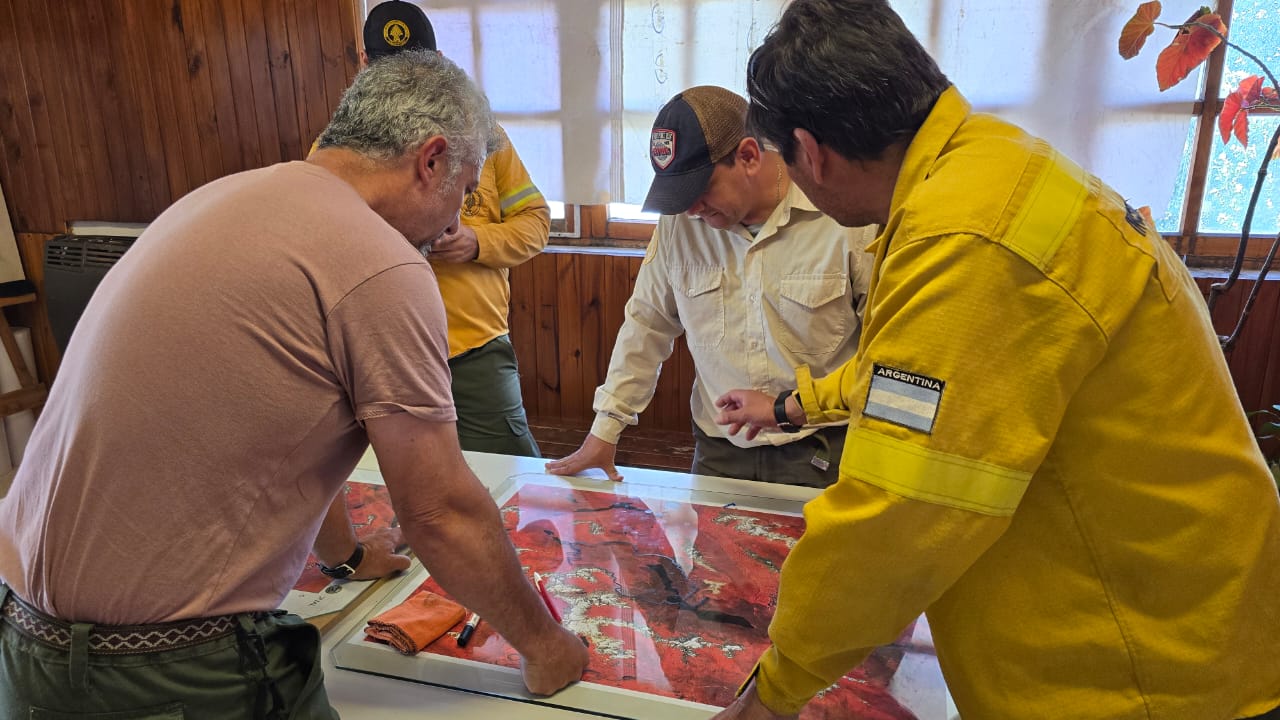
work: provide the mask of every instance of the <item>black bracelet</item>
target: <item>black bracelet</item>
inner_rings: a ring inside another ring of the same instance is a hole
[[[327,567],[321,563],[317,563],[321,572],[325,575],[337,579],[343,579],[348,577],[355,573],[363,559],[365,550],[361,543],[357,542],[354,550],[351,556],[345,561],[333,567]]]
[[[774,405],[774,415],[775,421],[780,430],[787,433],[794,433],[800,431],[803,425],[797,425],[792,423],[786,411],[786,400],[793,394],[794,390],[786,390],[779,394],[776,399]]]

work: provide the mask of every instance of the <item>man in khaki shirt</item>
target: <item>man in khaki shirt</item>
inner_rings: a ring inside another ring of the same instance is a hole
[[[622,479],[614,464],[617,440],[652,400],[662,363],[671,355],[676,337],[684,333],[697,371],[691,401],[695,440],[693,473],[822,487],[834,482],[844,435],[843,424],[761,434],[751,440],[729,435],[715,421],[715,398],[735,387],[752,387],[775,395],[795,386],[795,367],[806,364],[819,376],[844,364],[855,352],[870,263],[863,250],[876,234],[875,227],[843,228],[817,210],[790,181],[781,157],[746,132],[746,100],[727,89],[703,85],[682,92],[660,110],[651,133],[651,161],[656,176],[643,207],[662,214],[637,280],[615,345],[606,381],[595,394],[592,432],[575,453],[546,465],[549,473],[570,474],[602,467],[613,480]]]

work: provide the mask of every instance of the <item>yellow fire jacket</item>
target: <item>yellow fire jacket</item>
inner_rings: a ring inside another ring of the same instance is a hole
[[[548,206],[504,132],[504,146],[487,158],[482,168],[477,191],[466,196],[461,214],[462,222],[475,231],[479,247],[479,257],[468,263],[432,262],[446,309],[450,358],[481,346],[493,339],[507,333],[510,296],[509,269],[530,259],[544,249],[549,239],[550,217]]]
[[[811,422],[851,418],[839,482],[806,507],[807,530],[785,563],[770,649],[757,667],[757,692],[774,711],[792,712],[927,609],[944,675],[965,718],[1224,719],[1256,715],[1280,704],[1280,497],[1255,444],[1197,288],[1177,256],[1115,193],[1045,144],[1003,121],[975,113],[953,87],[944,94],[908,149],[884,231],[873,246],[876,258],[859,350],[847,366],[820,380],[798,372],[800,398]]]

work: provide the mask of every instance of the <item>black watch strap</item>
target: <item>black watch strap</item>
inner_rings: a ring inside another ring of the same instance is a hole
[[[780,430],[787,433],[792,433],[799,432],[803,426],[792,423],[786,411],[786,401],[794,392],[794,390],[786,390],[779,394],[776,399],[774,405],[774,418]]]
[[[317,563],[321,572],[327,576],[337,579],[343,579],[353,575],[362,561],[364,556],[364,548],[362,544],[358,542],[351,556],[345,561],[333,567],[326,566],[322,563]]]

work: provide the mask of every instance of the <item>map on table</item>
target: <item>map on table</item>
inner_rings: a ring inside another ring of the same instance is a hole
[[[406,657],[363,634],[363,622],[335,651],[337,666],[473,691],[528,700],[611,717],[706,718],[729,703],[768,644],[767,628],[775,608],[779,569],[804,528],[799,502],[698,490],[675,492],[661,488],[530,475],[515,477],[498,500],[504,521],[527,574],[539,573],[566,626],[587,640],[592,659],[583,681],[548,699],[528,695],[519,678],[519,654],[484,621],[464,649],[456,645],[461,623],[417,655]],[[903,720],[922,718],[918,678],[907,684],[907,699],[895,684],[906,658],[910,667],[937,665],[932,646],[912,625],[894,645],[878,649],[864,663],[821,694],[800,716],[805,720],[836,718]],[[446,594],[422,569],[378,604],[369,617],[395,606],[420,589]],[[941,709],[946,692],[939,684],[935,704]]]
[[[302,573],[280,607],[307,619],[344,609],[372,585],[374,581],[333,580],[319,570],[314,554],[309,556]],[[386,488],[382,485],[348,480],[342,490],[348,508],[350,521],[358,539],[363,539],[376,530],[396,526],[397,523]]]

